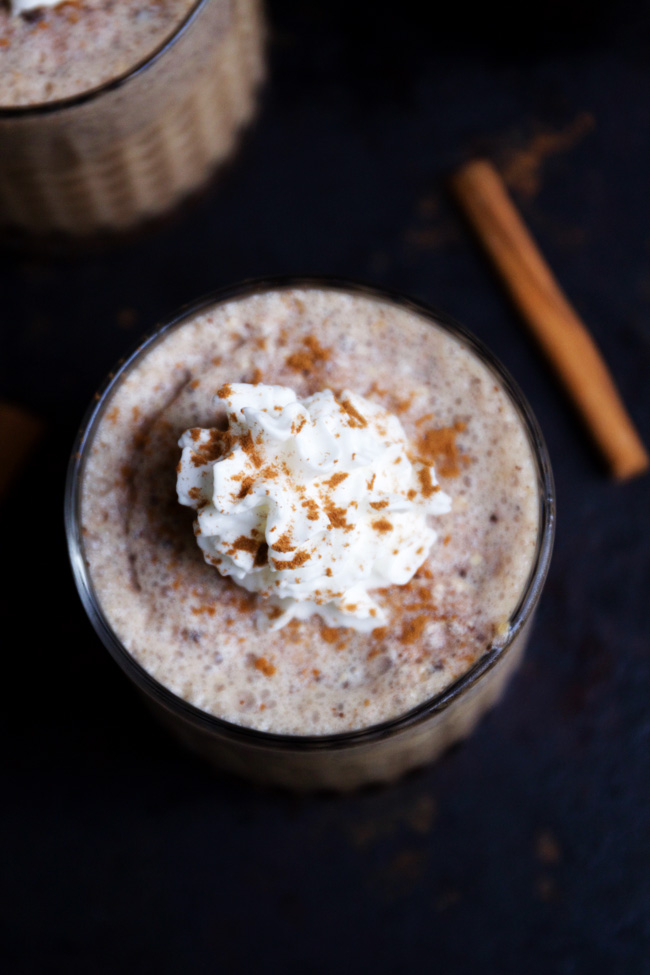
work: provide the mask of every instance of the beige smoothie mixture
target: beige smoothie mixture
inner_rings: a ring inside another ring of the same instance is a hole
[[[15,106],[35,104],[66,98],[91,89],[124,74],[144,60],[172,34],[196,4],[196,0],[72,0],[53,6],[38,7],[16,15],[8,0],[0,0],[0,106]]]
[[[127,650],[158,681],[195,706],[232,723],[269,732],[317,736],[365,728],[399,716],[442,691],[508,634],[508,623],[525,590],[537,549],[540,504],[536,467],[522,421],[493,374],[460,341],[415,312],[374,297],[332,289],[306,288],[269,291],[230,300],[188,319],[152,347],[112,392],[89,450],[82,483],[82,542],[92,584],[106,619]],[[441,490],[450,497],[449,509],[430,518],[438,536],[408,584],[384,586],[370,592],[383,623],[368,632],[328,623],[316,613],[272,631],[264,623],[265,596],[247,591],[206,562],[192,530],[196,513],[178,502],[176,483],[183,431],[225,426],[214,394],[237,383],[282,385],[304,398],[328,389],[338,396],[346,389],[398,417],[416,458],[433,466]]]

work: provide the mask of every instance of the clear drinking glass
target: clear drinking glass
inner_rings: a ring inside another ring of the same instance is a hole
[[[179,738],[218,767],[261,783],[278,785],[297,790],[329,789],[345,790],[373,783],[390,782],[409,770],[434,760],[447,748],[470,733],[486,710],[498,700],[522,657],[550,562],[555,524],[554,486],[549,458],[540,429],[524,397],[499,361],[470,333],[443,313],[428,309],[401,296],[349,282],[330,279],[284,279],[247,283],[215,293],[186,309],[145,338],[131,355],[121,362],[100,389],[80,429],[71,457],[66,488],[65,512],[69,554],[79,594],[93,626],[107,649],[145,698],[151,709]],[[397,718],[363,730],[319,736],[293,736],[256,731],[221,720],[189,704],[155,680],[130,655],[111,628],[96,597],[84,555],[80,516],[81,490],[85,461],[96,430],[115,389],[132,369],[172,330],[215,305],[248,295],[278,288],[334,289],[394,303],[430,320],[471,350],[494,375],[509,396],[526,433],[536,463],[539,505],[539,528],[537,548],[529,578],[511,618],[507,641],[485,653],[468,671],[440,693]]]
[[[263,74],[263,30],[259,0],[198,0],[171,36],[148,57],[125,74],[112,79],[98,87],[58,101],[18,107],[0,107],[0,230],[6,239],[20,239],[26,235],[79,235],[129,229],[163,212],[204,183],[217,164],[225,160],[235,146],[239,130],[254,114],[256,91]]]

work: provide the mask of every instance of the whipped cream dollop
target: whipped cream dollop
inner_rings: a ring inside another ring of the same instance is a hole
[[[276,630],[294,617],[304,619],[317,612],[326,624],[369,631],[386,623],[385,614],[368,590],[408,582],[425,559],[437,536],[428,517],[449,512],[452,500],[438,487],[433,466],[414,458],[400,420],[381,407],[347,390],[337,396],[329,388],[301,400],[290,388],[260,384],[229,384],[218,390],[214,407],[225,405],[228,430],[196,428],[185,431],[179,442],[182,452],[176,487],[180,503],[198,510],[194,533],[207,561],[249,591],[265,595],[267,625]]]
[[[39,8],[56,6],[65,1],[66,0],[11,0],[10,4],[12,14],[17,15]]]

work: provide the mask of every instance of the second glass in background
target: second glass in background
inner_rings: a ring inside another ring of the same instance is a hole
[[[131,71],[88,92],[42,104],[0,108],[0,232],[7,236],[67,234],[76,236],[129,229],[164,212],[206,181],[217,164],[225,160],[235,147],[239,131],[254,115],[256,91],[263,76],[263,29],[259,0],[199,0],[167,41]]]

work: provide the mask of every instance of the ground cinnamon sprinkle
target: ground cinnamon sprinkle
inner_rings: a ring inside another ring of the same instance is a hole
[[[331,354],[330,350],[321,346],[315,335],[308,335],[303,340],[304,344],[312,353],[316,359],[328,360]]]
[[[294,570],[302,566],[311,558],[311,554],[308,552],[298,552],[291,561],[287,561],[272,559],[271,560],[275,569],[280,570]]]
[[[317,503],[312,499],[307,498],[301,502],[302,506],[307,509],[307,519],[313,521],[318,520],[319,514],[319,508]]]
[[[240,614],[247,614],[251,613],[258,608],[258,595],[244,590],[236,583],[228,577],[223,577],[222,582],[224,586],[223,598],[227,599],[233,609]]]
[[[371,523],[373,528],[380,533],[384,534],[393,530],[393,526],[391,522],[384,518],[375,521]]]
[[[416,642],[420,639],[427,624],[430,618],[428,614],[423,614],[404,622],[400,637],[401,642],[407,644],[411,644]]]
[[[431,497],[432,495],[440,490],[439,485],[433,485],[430,467],[422,467],[417,471],[417,475],[420,482],[422,495],[426,498]]]
[[[199,467],[217,460],[225,453],[229,450],[233,443],[233,436],[227,431],[221,431],[217,429],[211,429],[209,432],[209,439],[204,443],[202,443],[192,449],[192,462],[195,466]],[[200,430],[195,428],[189,431],[192,438],[195,442],[199,439]]]
[[[228,383],[223,385],[218,389],[216,394],[218,398],[226,400],[232,395],[232,385]]]
[[[384,642],[388,633],[388,627],[379,627],[371,631],[370,636],[374,644],[374,645],[367,654],[367,659],[370,660],[379,655],[384,651]]]
[[[460,473],[461,458],[456,441],[457,434],[463,432],[466,428],[466,424],[458,420],[453,426],[439,429],[430,429],[424,432],[418,443],[418,450],[424,458],[435,464],[437,473],[445,477],[457,477]]]
[[[341,483],[348,477],[348,473],[340,472],[335,474],[323,483],[334,489],[339,483]]]
[[[337,507],[332,503],[325,506],[325,513],[327,516],[331,527],[336,528],[341,528],[347,531],[351,530],[354,527],[348,523],[346,519],[346,509],[339,507]]]
[[[264,657],[255,658],[254,664],[255,668],[265,674],[265,676],[269,677],[276,673],[277,668]]]
[[[236,551],[246,551],[256,556],[260,546],[258,541],[252,538],[245,536],[239,536],[232,544],[232,548]]]
[[[342,638],[341,628],[328,627],[324,625],[321,625],[320,632],[322,639],[326,642],[332,644],[336,643]]]
[[[315,336],[306,336],[303,340],[304,349],[296,351],[288,356],[285,361],[287,366],[295,371],[310,372],[315,368],[317,364],[328,360],[331,354],[330,350],[321,346]]]
[[[404,413],[408,411],[412,405],[413,399],[415,394],[412,392],[407,398],[403,400],[397,399],[394,400],[393,412],[399,415]]]
[[[201,606],[199,607],[192,607],[191,611],[195,615],[199,615],[206,614],[210,616],[214,616],[216,611],[214,606]]]
[[[420,578],[431,579],[432,574],[426,565],[422,565],[418,571],[414,579],[408,584],[410,593],[414,600],[419,600],[421,605],[419,606],[415,603],[411,603],[411,609],[424,608],[433,613],[437,612],[433,599],[431,588],[425,584],[419,582]]]
[[[239,439],[239,444],[244,453],[245,453],[258,470],[262,465],[262,460],[258,452],[256,451],[250,430],[247,430]]]
[[[249,493],[253,486],[255,482],[255,478],[252,476],[247,476],[243,478],[239,491],[237,495],[237,499],[241,499],[245,497]]]
[[[296,547],[291,544],[292,541],[290,532],[285,532],[278,540],[273,542],[273,549],[281,553],[285,553],[294,551]]]
[[[286,365],[296,371],[307,373],[313,370],[315,364],[313,359],[307,351],[294,352],[286,358]]]
[[[388,506],[389,502],[388,500],[384,500],[376,502],[370,502],[370,507],[376,510],[380,510]]]
[[[284,627],[283,632],[288,640],[295,644],[299,644],[303,641],[302,624],[295,618],[290,620],[288,624]]]
[[[342,402],[337,398],[337,402],[340,408],[348,417],[348,425],[352,427],[358,427],[363,428],[368,426],[367,421],[349,401]]]

